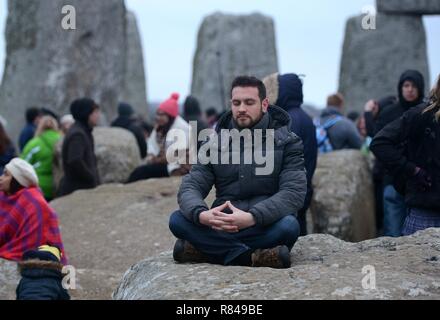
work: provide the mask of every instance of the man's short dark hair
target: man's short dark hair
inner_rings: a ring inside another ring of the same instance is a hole
[[[240,76],[236,78],[235,78],[232,84],[231,89],[231,97],[232,95],[232,91],[237,87],[254,87],[258,88],[260,100],[263,101],[267,96],[266,88],[263,82],[257,78],[252,76]]]
[[[26,120],[29,124],[34,122],[36,118],[42,114],[40,109],[35,107],[33,107],[26,110]]]

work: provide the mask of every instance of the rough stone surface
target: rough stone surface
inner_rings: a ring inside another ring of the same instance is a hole
[[[139,148],[134,136],[130,131],[120,128],[112,128],[98,127],[94,129],[93,133],[95,141],[95,152],[98,163],[98,169],[102,183],[125,183],[128,179],[130,175],[141,163]]]
[[[428,15],[434,14],[435,15],[440,15],[440,0],[419,0],[415,1],[411,0],[377,0],[377,10],[380,12],[398,14]]]
[[[144,59],[141,39],[135,14],[129,11],[127,14],[127,40],[126,63],[126,73],[124,87],[121,99],[133,106],[137,114],[141,115],[147,119],[149,111],[148,112],[146,89],[146,78],[144,68]]]
[[[397,95],[397,86],[400,75],[407,69],[417,69],[424,75],[427,91],[430,83],[425,30],[421,16],[409,16],[378,14],[376,18],[376,30],[362,30],[362,19],[366,16],[359,16],[349,19],[347,23],[341,65],[339,91],[345,96],[347,109],[362,112],[366,102],[371,99],[378,99],[390,95]]]
[[[87,96],[95,99],[104,111],[103,124],[115,117],[117,104],[124,84],[126,36],[126,10],[123,0],[97,0],[92,2],[85,0],[53,0],[49,1],[27,0],[18,1],[8,0],[9,12],[6,29],[7,58],[0,93],[1,114],[8,119],[11,137],[16,141],[19,131],[24,124],[24,112],[26,108],[33,106],[49,108],[61,115],[67,113],[71,102],[76,98]],[[76,30],[63,30],[61,23],[63,18],[62,9],[63,5],[73,5],[76,9]]]
[[[334,300],[357,299],[361,300],[368,299],[440,299],[440,229],[429,229],[410,237],[394,239],[390,238],[381,238],[356,244],[344,242],[329,235],[312,235],[300,238],[292,253],[292,268],[284,270],[261,268],[226,267],[203,264],[197,265],[178,265],[173,262],[171,252],[167,252],[136,264],[127,271],[113,296],[114,299],[129,300],[147,300],[151,299],[176,300],[197,299],[201,300],[218,299],[242,300],[303,299],[329,299]],[[376,277],[375,288],[370,287],[375,284],[371,279],[371,267],[375,268]]]
[[[313,182],[314,188],[314,194],[310,210],[312,215],[314,233],[327,233],[344,240],[356,242],[376,237],[375,208],[374,189],[371,171],[368,158],[362,155],[360,151],[344,150],[321,155],[318,160],[318,163]]]
[[[230,87],[234,78],[239,75],[253,75],[261,78],[278,71],[278,64],[275,40],[274,22],[271,18],[258,14],[239,16],[216,13],[205,18],[199,31],[197,49],[194,59],[192,89],[192,94],[200,100],[202,109],[214,107],[221,112],[225,109],[230,99]]]
[[[19,277],[17,269],[17,263],[13,262],[2,259],[0,259],[0,300],[15,300],[16,296],[15,294],[15,290],[19,282]]]

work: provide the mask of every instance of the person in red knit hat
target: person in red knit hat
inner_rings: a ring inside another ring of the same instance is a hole
[[[180,95],[177,93],[172,93],[170,98],[160,104],[156,113],[155,127],[148,141],[148,149],[147,164],[136,168],[130,176],[128,183],[155,178],[174,176],[179,176],[187,174],[190,170],[190,166],[185,164],[179,164],[177,161],[169,162],[166,157],[167,149],[174,141],[174,137],[171,132],[177,130],[185,134],[185,138],[177,146],[173,143],[173,148],[177,148],[186,152],[189,150],[189,133],[190,129],[189,125],[179,114],[179,101]]]

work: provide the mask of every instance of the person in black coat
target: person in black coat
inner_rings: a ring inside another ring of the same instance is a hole
[[[404,113],[421,104],[424,100],[425,85],[423,76],[419,71],[413,70],[407,70],[401,76],[398,83],[398,101],[393,105],[386,107],[377,115],[377,119],[375,123],[375,133],[380,132],[385,126],[402,117]],[[387,171],[383,180],[384,223],[383,224],[384,228],[383,232],[385,236],[397,237],[401,236],[403,226],[407,213],[407,209],[403,195],[399,193],[394,186],[397,176],[391,174]]]
[[[388,125],[376,135],[371,145],[371,149],[379,160],[383,163],[392,177],[399,178],[395,180],[401,182],[395,186],[405,195],[405,202],[409,209],[409,213],[405,220],[402,235],[410,235],[417,231],[432,227],[440,227],[440,94],[440,77],[436,86],[427,105],[424,103],[408,111],[400,118]]]
[[[307,192],[304,207],[298,213],[298,220],[301,230],[301,236],[307,235],[307,228],[306,215],[307,211],[310,206],[313,194],[312,180],[316,169],[318,153],[318,149],[316,135],[316,128],[311,117],[301,108],[303,101],[303,85],[301,79],[295,74],[289,74],[281,75],[275,74],[266,78],[264,81],[268,91],[270,102],[286,111],[292,120],[290,130],[301,138],[304,146],[304,154],[305,166],[307,173]]]
[[[88,98],[83,98],[73,102],[70,108],[71,113],[75,120],[75,124],[70,129],[65,137],[62,150],[62,156],[64,175],[61,181],[59,195],[64,196],[72,193],[77,190],[86,189],[92,189],[98,186],[100,182],[97,165],[97,162],[94,150],[94,139],[92,133],[93,129],[98,123],[100,114],[98,105],[92,100]]]
[[[123,128],[133,133],[136,139],[139,148],[141,159],[144,159],[147,155],[147,146],[143,131],[141,126],[139,125],[134,117],[134,111],[131,105],[124,103],[120,103],[118,107],[118,117],[112,122],[111,127],[118,127]]]
[[[18,263],[21,279],[16,289],[16,300],[70,300],[70,296],[67,290],[62,285],[63,274],[62,273],[63,266],[60,262],[59,258],[54,254],[54,250],[59,252],[57,248],[50,248],[52,252],[41,250],[34,250],[26,252],[23,256],[22,261]]]

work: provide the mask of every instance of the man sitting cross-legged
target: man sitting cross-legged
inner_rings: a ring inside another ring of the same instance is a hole
[[[297,211],[303,207],[307,186],[303,155],[303,146],[300,138],[290,131],[290,116],[278,107],[269,105],[264,84],[258,79],[251,77],[239,77],[234,80],[232,87],[231,111],[224,115],[219,122],[216,131],[220,137],[222,130],[237,130],[242,133],[246,128],[254,136],[253,147],[257,146],[257,130],[261,139],[262,152],[272,163],[273,170],[267,174],[261,175],[261,162],[258,166],[255,161],[242,161],[252,150],[244,148],[240,138],[238,143],[241,147],[236,152],[233,141],[214,143],[220,157],[229,151],[229,161],[214,161],[203,165],[201,160],[183,180],[178,195],[179,210],[171,215],[169,226],[171,231],[178,239],[175,245],[173,255],[176,262],[206,262],[225,265],[282,268],[290,268],[290,253],[299,235],[299,225],[296,218]],[[215,184],[217,197],[210,211],[204,200]],[[231,159],[240,158],[239,164]],[[268,139],[273,139],[273,144],[269,143]],[[212,143],[208,141],[205,147]]]

